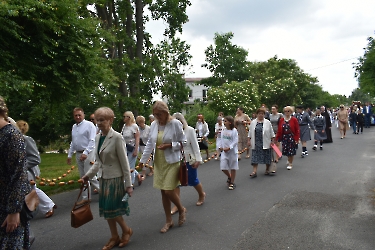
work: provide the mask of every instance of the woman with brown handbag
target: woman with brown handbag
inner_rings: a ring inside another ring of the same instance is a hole
[[[167,104],[161,101],[156,101],[153,106],[153,114],[156,119],[151,125],[150,131],[150,135],[138,166],[142,167],[147,162],[155,148],[153,187],[161,190],[162,202],[166,219],[165,225],[161,228],[160,232],[165,233],[174,226],[174,224],[171,213],[171,201],[178,208],[179,214],[178,223],[180,227],[186,221],[186,209],[182,204],[175,190],[179,184],[179,175],[181,154],[180,151],[181,146],[180,142],[185,141],[185,137],[181,123],[171,116]]]
[[[126,223],[123,217],[124,214],[129,215],[129,209],[128,202],[123,202],[122,199],[127,192],[131,197],[133,190],[131,180],[130,169],[127,156],[125,142],[121,134],[112,129],[112,125],[114,118],[114,112],[109,108],[103,107],[95,110],[95,117],[101,133],[97,134],[95,140],[95,149],[96,161],[90,169],[82,178],[85,183],[97,174],[100,178],[99,203],[99,209],[100,217],[104,217],[107,221],[111,232],[111,237],[107,244],[101,249],[108,250],[116,246],[123,247],[127,245],[133,232],[131,228]],[[122,230],[122,236],[120,237],[117,230],[118,223]]]

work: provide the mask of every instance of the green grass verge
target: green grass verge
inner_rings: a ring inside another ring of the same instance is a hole
[[[44,178],[47,180],[58,179],[58,177],[62,177],[61,180],[56,180],[56,186],[42,186],[38,184],[42,179],[37,180],[37,186],[42,190],[48,195],[51,195],[63,192],[72,191],[70,190],[78,189],[81,185],[76,181],[80,178],[78,168],[76,162],[75,155],[73,155],[72,160],[72,166],[76,166],[72,171],[71,166],[67,165],[66,161],[67,159],[67,154],[47,153],[41,153],[41,163],[39,166],[41,170],[41,174],[40,178]],[[209,145],[209,150],[211,154],[215,152],[216,144],[215,139],[210,139],[213,143]],[[66,183],[70,180],[74,180],[74,184],[67,184],[59,187],[59,182],[64,182]],[[61,176],[66,173],[66,178]],[[71,170],[71,173],[67,173],[68,170]],[[49,183],[46,180],[45,183]]]
[[[51,195],[72,190],[77,189],[81,186],[77,181],[80,177],[78,169],[76,165],[75,154],[72,158],[72,165],[67,165],[66,160],[67,162],[67,154],[43,153],[41,156],[41,164],[39,165],[41,172],[40,178],[50,179],[50,180],[54,179],[58,179],[58,177],[62,177],[61,180],[56,180],[56,186],[42,186],[38,184],[42,179],[37,180],[37,186],[42,190],[48,195]],[[67,183],[70,180],[74,180],[74,184],[67,184],[59,187],[59,182],[63,182]],[[72,171],[70,167],[75,165],[75,167]],[[67,170],[71,170],[71,171],[68,175]],[[66,173],[66,177],[61,176]]]

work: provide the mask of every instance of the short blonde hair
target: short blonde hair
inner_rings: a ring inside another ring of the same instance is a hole
[[[136,122],[137,124],[141,122],[145,123],[145,117],[143,116],[137,116],[136,118]]]
[[[97,109],[94,113],[95,117],[100,116],[104,116],[105,119],[108,120],[114,119],[114,113],[112,109],[108,107],[101,107]]]
[[[136,122],[135,121],[134,115],[131,111],[127,111],[122,115],[127,116],[131,117],[130,118],[130,121],[132,124]]]
[[[29,130],[29,126],[27,122],[23,120],[20,120],[16,122],[17,126],[21,132],[21,133],[25,135]]]
[[[294,108],[291,106],[285,106],[283,110],[284,112],[287,111],[291,111],[293,113],[294,112]]]

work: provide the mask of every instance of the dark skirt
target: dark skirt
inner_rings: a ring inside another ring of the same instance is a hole
[[[263,164],[267,164],[267,165],[271,164],[271,161],[272,153],[271,149],[263,149],[263,123],[259,123],[256,125],[255,132],[255,149],[252,149],[252,153],[251,162],[252,165]]]
[[[293,134],[283,134],[282,139],[282,154],[286,156],[291,156],[296,155],[296,145],[293,136]]]
[[[327,138],[324,140],[322,141],[325,143],[331,143],[333,142],[332,137],[331,128],[326,128],[326,130],[325,130]]]
[[[324,130],[321,128],[316,128],[317,132],[316,134],[314,131],[314,140],[319,141],[321,141],[327,139],[327,136],[325,132],[326,131],[322,132]]]
[[[205,140],[200,140],[202,141],[198,142],[200,150],[204,150],[208,149],[208,142]],[[199,141],[199,138],[198,139]]]
[[[129,217],[130,210],[128,202],[123,202],[122,199],[126,192],[124,182],[122,177],[119,177],[111,179],[106,179],[100,178],[99,209],[100,217],[104,217],[106,219],[113,219],[117,217],[125,214]]]
[[[303,141],[307,141],[311,140],[310,129],[308,125],[304,125],[300,126],[300,140]]]

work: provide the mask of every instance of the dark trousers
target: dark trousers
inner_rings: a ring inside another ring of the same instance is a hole
[[[366,114],[364,118],[365,124],[364,124],[366,128],[369,128],[371,124],[371,115],[370,114]]]
[[[359,133],[360,129],[362,134],[363,130],[363,124],[364,126],[363,122],[358,122],[357,125],[357,133]]]

